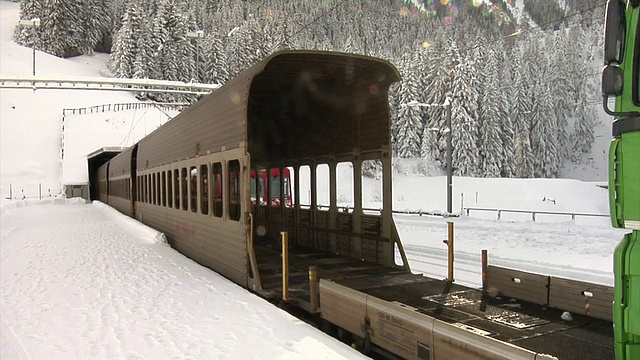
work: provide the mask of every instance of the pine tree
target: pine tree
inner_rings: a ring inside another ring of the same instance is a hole
[[[217,32],[209,35],[205,38],[204,45],[205,61],[203,79],[206,82],[216,84],[224,84],[230,79],[227,67],[226,58],[224,58],[222,41]]]
[[[557,155],[557,140],[555,136],[553,109],[551,101],[551,96],[549,90],[540,89],[537,103],[533,110],[533,124],[531,132],[531,143],[534,156],[534,175],[537,177],[548,178],[557,177],[560,166]],[[548,89],[545,83],[543,86]]]
[[[533,153],[531,148],[530,135],[530,120],[533,107],[533,87],[530,85],[532,81],[529,77],[531,74],[526,70],[523,49],[531,38],[527,38],[513,51],[512,62],[512,86],[508,87],[512,95],[510,98],[510,114],[515,132],[514,141],[514,151],[516,168],[515,176],[522,178],[529,178],[533,177]]]
[[[593,130],[597,123],[597,119],[594,112],[585,99],[583,99],[578,108],[576,120],[574,123],[572,151],[572,161],[579,162],[583,154],[589,154],[591,151],[593,143],[595,139]]]
[[[397,143],[398,156],[404,158],[411,158],[418,157],[420,153],[420,136],[422,132],[422,124],[419,107],[410,105],[416,101],[416,80],[410,71],[405,71],[403,80],[398,90],[399,107],[398,112],[398,118],[395,131],[396,134],[395,139]]]
[[[554,36],[555,43],[554,48],[556,49],[554,62],[558,69],[556,76],[561,78],[549,83],[552,88],[553,98],[553,106],[555,114],[556,124],[556,134],[558,153],[558,162],[561,163],[564,159],[568,158],[569,150],[568,119],[575,117],[576,101],[574,92],[577,67],[575,61],[567,61],[567,59],[574,59],[576,54],[574,46],[582,46],[574,43],[581,41],[576,37],[577,32],[572,29],[568,31],[561,31]]]
[[[79,19],[81,23],[77,49],[78,54],[92,55],[97,46],[104,41],[104,38],[108,36],[110,21],[110,17],[107,11],[107,5],[104,0],[85,0],[80,8]]]
[[[32,27],[25,27],[17,24],[13,36],[15,42],[21,45],[29,47],[35,47],[38,49],[42,50],[41,41],[39,41],[40,37],[38,35],[41,29]],[[33,0],[24,0],[20,2],[19,11],[19,15],[20,19],[31,20],[39,17],[46,12],[43,10],[44,2]],[[42,24],[42,18],[41,20],[41,26]]]
[[[523,124],[516,124],[515,131],[516,129],[516,139],[514,144],[515,148],[514,151],[515,157],[515,161],[517,165],[517,170],[515,175],[519,178],[529,178],[533,177],[534,173],[533,153],[532,152],[529,137],[529,132],[528,127]]]
[[[124,14],[121,27],[116,36],[112,53],[110,55],[108,65],[110,70],[116,77],[127,78],[131,78],[134,73],[134,63],[137,57],[138,41],[136,37],[142,34],[142,17],[138,10],[138,6],[134,3],[131,3]]]
[[[470,58],[462,57],[454,69],[455,76],[452,85],[452,92],[454,96],[452,108],[452,132],[453,162],[454,174],[461,176],[476,176],[479,172],[478,128],[477,124],[478,116],[478,110],[477,105],[479,96],[476,85],[473,68],[474,64]]]
[[[423,71],[425,75],[422,82],[424,101],[429,104],[444,104],[446,97],[452,95],[452,90],[453,68],[459,61],[459,54],[455,45],[450,47],[445,48],[441,40],[439,38],[425,50],[420,53],[425,67]],[[434,160],[442,167],[446,167],[446,132],[440,131],[447,127],[447,121],[444,107],[440,106],[433,106],[426,109],[425,123],[424,127],[429,132],[424,137],[426,141],[422,148],[423,155],[429,152]]]
[[[502,140],[504,136],[502,123],[505,123],[504,110],[504,104],[498,90],[499,72],[497,54],[495,49],[491,49],[486,55],[487,61],[483,62],[484,66],[484,72],[486,75],[480,102],[479,121],[480,126],[478,130],[479,139],[480,161],[481,159],[480,175],[484,177],[498,177],[500,176],[505,154],[503,148],[504,145]]]

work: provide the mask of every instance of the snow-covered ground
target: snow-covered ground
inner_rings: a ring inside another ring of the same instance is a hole
[[[48,199],[40,201],[17,201],[2,207],[0,238],[0,359],[310,359],[365,358],[354,350],[178,253],[167,245],[163,235],[123,215],[101,203],[87,204],[79,199]]]
[[[103,146],[127,146],[168,119],[166,114],[143,110],[64,117],[65,163],[61,171],[62,109],[136,101],[132,95],[124,92],[0,90],[0,192],[2,196],[0,219],[0,359],[150,359],[173,358],[187,359],[288,358],[360,358],[359,354],[172,250],[164,243],[162,235],[99,203],[87,204],[80,201],[48,197],[48,188],[55,197],[63,182],[82,182],[87,176],[83,171],[84,155]],[[394,216],[413,271],[436,277],[446,277],[446,249],[442,241],[447,235],[447,221],[455,221],[456,282],[476,286],[480,284],[480,250],[488,249],[490,263],[548,274],[612,285],[613,250],[624,232],[611,228],[607,217],[537,214],[534,222],[531,213],[503,212],[499,221],[496,211],[471,210],[470,216],[446,219],[413,215]],[[595,214],[608,214],[607,192],[595,184],[569,179],[483,179],[453,178],[453,210],[472,208]],[[446,208],[444,176],[426,177],[409,173],[394,177],[394,210],[440,211]],[[18,16],[18,4],[0,0],[0,75],[31,75],[32,51],[9,41]],[[41,75],[70,76],[105,76],[105,55],[65,60],[37,52],[37,73]],[[376,207],[377,197],[375,181],[364,183],[367,206]],[[10,185],[14,196],[26,195],[30,199],[7,201]],[[40,183],[47,200],[33,200],[37,193]],[[349,186],[345,187],[340,200],[349,201]]]

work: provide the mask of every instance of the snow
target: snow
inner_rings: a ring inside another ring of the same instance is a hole
[[[0,263],[2,359],[161,359],[166,358],[195,359],[312,359],[365,358],[352,349],[176,252],[168,246],[163,235],[123,215],[101,203],[86,204],[79,199],[48,199],[40,201],[18,201],[2,208],[1,249]]]
[[[163,123],[175,113],[147,109],[64,116],[62,110],[106,104],[137,102],[130,93],[68,90],[0,90],[0,95],[0,190],[2,197],[0,220],[0,359],[90,359],[131,358],[232,359],[363,358],[359,353],[174,251],[167,245],[163,235],[98,202],[91,203],[56,196],[63,185],[87,182],[85,155],[103,146],[128,146]],[[446,247],[441,241],[447,237],[447,221],[455,222],[455,282],[472,286],[480,286],[480,250],[488,249],[490,264],[611,285],[614,248],[624,233],[609,224],[607,191],[593,183],[569,179],[484,179],[453,177],[453,212],[470,207],[496,210],[471,210],[470,216],[444,218],[414,215],[394,215],[412,270],[439,278],[446,277]],[[426,177],[410,173],[394,176],[394,210],[441,211],[446,208],[445,176]],[[0,0],[0,76],[30,76],[32,69],[32,50],[9,41],[18,16],[18,4]],[[67,60],[36,52],[38,76],[109,76],[104,54]],[[379,182],[367,178],[365,185],[366,206],[379,207]],[[352,186],[339,186],[341,202],[352,203]],[[567,214],[536,214],[536,221],[532,220],[532,211]],[[14,196],[27,200],[8,200],[10,186]],[[497,209],[529,212],[502,212],[498,221]],[[39,185],[46,198],[38,200]],[[65,152],[64,161],[60,158],[63,140]]]

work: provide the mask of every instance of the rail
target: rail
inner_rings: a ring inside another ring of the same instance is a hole
[[[461,215],[457,213],[448,213],[444,211],[434,211],[412,210],[392,210],[392,214],[398,214],[426,216],[454,217],[458,217]],[[356,208],[349,206],[337,206],[340,212],[352,212]],[[362,211],[371,213],[373,212],[382,213],[382,208],[371,208],[363,207]],[[326,205],[318,205],[315,207],[319,210],[328,210],[330,207]],[[301,205],[301,209],[302,208],[310,209],[310,205]]]
[[[609,214],[586,213],[574,212],[565,212],[547,211],[527,210],[507,209],[485,208],[468,207],[463,210],[468,217],[471,211],[497,212],[497,219],[500,220],[503,213],[530,213],[533,221],[536,221],[536,214],[571,216],[571,220],[575,220],[576,216],[591,217],[609,217]]]

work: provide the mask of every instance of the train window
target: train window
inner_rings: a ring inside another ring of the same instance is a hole
[[[176,169],[174,171],[174,175],[173,179],[174,183],[173,191],[174,203],[174,207],[175,209],[179,209],[180,205],[179,200],[180,189],[179,178],[179,171],[180,170]]]
[[[270,190],[270,194],[272,201],[272,205],[279,205],[280,198],[281,194],[281,184],[280,169],[276,168],[271,169]]]
[[[296,202],[296,196],[294,187],[295,183],[295,178],[297,174],[294,167],[288,167],[284,168],[284,172],[285,171],[283,179],[284,183],[284,195],[285,207],[293,207]]]
[[[201,199],[201,213],[205,215],[209,214],[209,193],[208,188],[209,190],[208,183],[208,165],[201,165],[200,170],[200,187],[201,191],[200,195]]]
[[[145,203],[149,203],[149,188],[148,183],[149,179],[148,174],[145,174],[144,177],[144,199]]]
[[[189,185],[190,189],[190,208],[192,212],[197,212],[197,194],[198,196],[197,188],[198,170],[196,167],[192,166],[191,168],[190,166],[190,181]]]
[[[188,208],[188,201],[187,197],[188,193],[187,191],[188,187],[188,182],[189,180],[187,170],[186,168],[182,168],[181,181],[181,192],[182,210],[187,210]]]
[[[240,178],[240,165],[238,160],[234,160],[229,162],[228,166],[229,186],[229,219],[238,221],[240,219],[241,209],[240,203],[241,199]]]
[[[369,185],[371,195],[366,197],[373,199],[368,203],[364,203],[365,199],[362,193],[358,194],[361,199],[363,210],[366,214],[376,215],[380,215],[380,209],[382,209],[384,197],[382,174],[382,162],[379,160],[368,160],[362,162],[362,182],[370,184]]]
[[[270,189],[272,202],[271,203],[272,206],[281,206],[283,200],[286,207],[292,207],[291,188],[291,184],[290,180],[291,174],[291,168],[271,168],[271,178]]]
[[[258,200],[257,194],[258,192],[257,187],[259,183],[256,180],[256,170],[251,170],[250,183],[250,189],[252,205],[254,205],[258,203],[257,198]]]
[[[156,205],[157,202],[156,199],[157,192],[156,194],[156,178],[155,174],[151,174],[152,188],[151,195],[152,193],[152,204],[155,205]]]
[[[171,208],[173,207],[173,198],[172,189],[173,191],[172,184],[172,170],[168,170],[166,173],[167,179],[167,193],[168,207]]]
[[[156,177],[157,201],[157,205],[161,206],[161,192],[162,190],[160,173],[156,173]]]
[[[329,210],[330,202],[329,179],[330,179],[329,172],[329,166],[326,164],[321,164],[316,166],[316,208],[319,210]]]
[[[222,164],[218,162],[213,164],[212,168],[212,172],[213,176],[212,179],[212,183],[213,207],[213,212],[214,216],[218,217],[222,217],[223,212],[223,208],[222,169]]]
[[[165,206],[166,208],[167,202],[167,197],[166,178],[166,174],[164,171],[161,173],[162,179],[161,177],[162,183],[161,181],[162,195],[162,206]]]
[[[267,169],[261,169],[257,171],[258,176],[254,173],[252,177],[252,187],[257,195],[256,200],[257,205],[265,206],[268,204],[267,181]],[[253,182],[255,182],[255,187],[253,183]]]
[[[299,203],[301,206],[301,208],[309,209],[311,205],[311,169],[309,165],[305,165],[300,167],[299,174],[299,186],[300,188],[298,192],[299,194]]]
[[[352,212],[355,205],[354,202],[354,187],[353,164],[350,162],[337,163],[336,170],[336,203],[340,211],[348,212]]]

